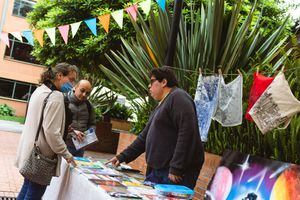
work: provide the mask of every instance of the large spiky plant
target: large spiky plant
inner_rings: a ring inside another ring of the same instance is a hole
[[[181,85],[185,90],[190,91],[191,86],[191,82],[195,82],[197,75],[194,71],[198,71],[199,68],[206,69],[210,71],[216,71],[216,68],[222,68],[223,72],[227,73],[232,70],[241,69],[248,71],[250,67],[258,64],[262,65],[274,62],[274,71],[285,62],[286,57],[282,57],[282,49],[285,45],[287,37],[281,36],[287,22],[287,19],[283,21],[282,25],[268,35],[264,35],[260,20],[253,21],[254,12],[256,8],[255,3],[245,20],[240,20],[240,12],[243,1],[239,0],[237,2],[231,11],[225,15],[224,0],[209,0],[206,6],[202,5],[201,10],[195,11],[192,6],[190,9],[189,24],[183,16],[180,25],[180,32],[177,41],[177,46],[174,67]],[[159,14],[155,15],[151,11],[148,23],[144,22],[140,15],[137,22],[132,22],[136,32],[136,38],[129,41],[122,39],[123,47],[122,52],[117,52],[111,51],[111,55],[105,55],[113,66],[115,70],[110,70],[104,66],[100,66],[102,70],[125,95],[128,96],[128,91],[137,96],[143,98],[147,96],[148,72],[154,67],[162,66],[166,53],[168,37],[170,31],[171,17],[169,11],[163,12],[159,9]],[[188,73],[189,69],[193,73]]]
[[[294,48],[287,48],[286,45],[288,36],[283,35],[288,19],[283,20],[282,25],[276,29],[267,34],[261,24],[261,16],[257,16],[256,3],[254,3],[247,17],[242,20],[240,12],[244,0],[237,0],[231,11],[225,13],[224,4],[224,0],[209,0],[207,5],[202,5],[200,10],[195,11],[192,6],[190,9],[190,15],[186,18],[182,17],[180,24],[180,30],[177,42],[176,53],[173,66],[179,80],[180,86],[187,91],[193,96],[197,81],[199,67],[206,73],[214,73],[218,68],[222,69],[223,73],[235,73],[236,69],[243,69],[245,80],[245,94],[248,92],[250,77],[255,66],[262,66],[270,75],[284,64]],[[99,66],[106,75],[123,94],[129,98],[136,97],[140,97],[146,105],[152,105],[147,98],[147,86],[149,82],[148,72],[154,67],[158,67],[162,66],[166,53],[168,37],[170,31],[171,17],[169,11],[163,12],[160,9],[157,16],[151,11],[148,23],[143,21],[141,15],[137,22],[132,22],[136,32],[136,38],[129,41],[122,39],[123,47],[121,52],[117,52],[111,51],[111,55],[105,55],[115,69],[111,70],[104,66]],[[244,121],[242,126],[235,128],[224,128],[217,124],[212,124],[212,126],[209,140],[207,144],[207,149],[220,154],[226,148],[237,149],[246,152],[271,157],[282,158],[279,156],[275,156],[272,147],[268,148],[265,144],[269,141],[274,141],[258,134],[260,134],[253,124]],[[258,141],[256,146],[250,146],[249,141]],[[218,150],[213,151],[215,145],[219,147]],[[236,137],[233,141],[231,137]],[[232,78],[230,75],[227,80]],[[224,135],[226,132],[228,136]]]

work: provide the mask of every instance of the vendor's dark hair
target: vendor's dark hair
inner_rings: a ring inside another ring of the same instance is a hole
[[[150,73],[150,77],[153,76],[160,82],[164,79],[168,80],[167,81],[167,86],[170,87],[178,86],[178,82],[175,75],[174,71],[168,66],[163,66],[159,68],[156,68],[152,69]]]
[[[42,73],[40,83],[42,83],[42,84],[49,81],[54,81],[57,73],[61,73],[64,75],[62,76],[67,76],[69,73],[73,71],[77,73],[78,75],[78,68],[74,65],[72,65],[68,63],[58,63],[57,65],[51,68],[52,67],[48,67],[47,70]]]

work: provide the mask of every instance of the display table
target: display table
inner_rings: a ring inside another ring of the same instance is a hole
[[[45,193],[42,199],[45,200],[83,200],[81,199],[90,200],[96,200],[103,199],[107,200],[114,199],[103,190],[99,188],[91,182],[75,168],[71,168],[64,159],[62,159],[61,170],[61,176],[52,178],[51,184],[47,188]]]

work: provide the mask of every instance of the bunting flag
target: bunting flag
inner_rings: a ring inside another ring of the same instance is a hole
[[[33,35],[31,30],[25,30],[27,31],[23,31],[22,34],[26,39],[30,45],[34,46],[34,42]]]
[[[97,36],[97,31],[96,22],[96,18],[94,18],[85,20],[84,21],[88,27],[95,36]]]
[[[165,8],[166,0],[156,0],[159,6],[162,10],[163,11],[165,11]]]
[[[123,25],[123,9],[119,10],[118,10],[111,13],[111,15],[114,19],[121,29],[122,29]]]
[[[42,29],[38,30],[33,30],[33,34],[36,39],[37,39],[39,43],[43,48],[44,41],[43,43],[43,38],[44,30]]]
[[[54,27],[52,28],[46,28],[45,30],[47,33],[53,45],[55,45],[55,29],[57,28]]]
[[[125,9],[126,11],[134,20],[135,22],[137,19],[137,5],[135,4]]]
[[[145,0],[147,1],[140,2],[139,5],[140,7],[146,15],[148,15],[150,11],[151,7],[151,0]]]
[[[1,38],[2,42],[3,42],[10,48],[9,40],[8,33],[2,32],[1,34]]]
[[[45,30],[50,38],[52,44],[55,45],[55,36],[56,38],[55,32],[56,26],[51,28],[36,30],[27,30],[19,32],[11,32],[9,33],[22,42],[23,42],[22,36],[26,38],[28,44],[34,46],[34,39],[37,39],[42,48],[44,44],[43,37]],[[122,30],[123,26],[123,17],[124,13],[122,8],[109,14],[102,15],[98,17],[100,23],[103,27],[107,34],[109,31],[110,19],[110,15],[112,16],[118,25]],[[151,4],[152,4],[151,0],[146,0],[144,1],[133,5],[129,7],[125,8],[126,12],[131,16],[134,21],[138,20],[137,19],[138,5],[142,9],[145,14],[148,15],[151,9]],[[71,26],[72,38],[74,38],[77,33],[82,21],[76,22],[71,24],[63,25],[58,27],[60,33],[66,45],[68,43],[69,25]],[[89,19],[83,20],[94,35],[97,36],[97,29],[96,18]],[[8,33],[1,33],[1,40],[9,46]],[[165,11],[166,0],[156,0],[160,8]],[[149,49],[147,46],[149,55],[154,54],[149,52]],[[149,56],[152,57],[154,56]]]
[[[79,22],[78,22],[70,24],[71,28],[72,36],[73,39],[76,34],[82,21],[81,21]]]
[[[20,32],[10,32],[10,34],[14,36],[16,38],[23,43],[23,41],[22,36]]]
[[[58,28],[61,35],[66,45],[68,42],[68,37],[69,29],[69,25],[62,25],[64,26],[59,26]]]
[[[107,33],[108,33],[109,29],[110,18],[110,14],[104,14],[106,15],[102,15],[98,17],[99,20],[101,24]]]

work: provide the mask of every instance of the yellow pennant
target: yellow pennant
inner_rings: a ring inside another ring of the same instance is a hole
[[[42,29],[38,30],[33,30],[34,37],[36,38],[42,47],[43,47],[43,42],[44,44],[43,39],[44,30]]]

